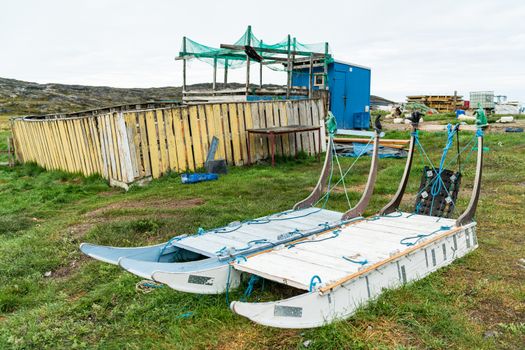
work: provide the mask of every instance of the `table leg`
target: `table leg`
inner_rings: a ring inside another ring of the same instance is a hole
[[[275,135],[274,133],[270,133],[269,136],[270,136],[271,146],[271,155],[272,167],[276,166],[275,165]]]
[[[251,153],[250,142],[251,144],[250,139],[251,141],[250,136],[250,132],[248,132],[247,135],[247,149],[248,155],[247,153],[248,159],[248,165],[249,165],[253,164],[251,162]]]

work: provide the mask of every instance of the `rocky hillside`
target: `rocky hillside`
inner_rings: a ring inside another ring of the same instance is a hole
[[[116,88],[108,87],[56,84],[41,84],[11,79],[0,78],[0,115],[13,115],[44,114],[64,112],[72,112],[101,107],[131,103],[164,100],[181,100],[181,87],[143,88]]]

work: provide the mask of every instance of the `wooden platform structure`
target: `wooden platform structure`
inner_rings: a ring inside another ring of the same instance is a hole
[[[321,97],[326,99],[327,87],[326,79],[328,72],[328,64],[332,59],[327,42],[322,43],[322,49],[314,51],[308,48],[317,44],[310,45],[298,43],[296,39],[287,34],[286,42],[278,43],[274,45],[266,45],[253,35],[251,26],[248,27],[242,38],[233,44],[220,44],[220,48],[215,48],[197,43],[184,36],[181,49],[175,60],[182,61],[183,91],[183,101],[187,103],[237,101],[245,101],[250,100],[247,96],[282,97],[288,99],[292,96],[308,98]],[[211,89],[203,89],[187,90],[187,60],[199,59],[213,62],[213,80]],[[224,70],[223,86],[228,84],[228,67],[233,62],[246,65],[245,87],[238,89],[220,88],[218,83],[217,70],[221,65]],[[263,85],[263,66],[280,67],[287,75],[287,85],[280,87],[267,87]],[[309,87],[298,87],[292,86],[292,71],[296,68],[309,68]],[[325,76],[323,90],[313,91],[313,67],[322,67]],[[250,74],[252,64],[259,64],[258,85],[253,85],[253,80]]]
[[[413,103],[422,104],[428,107],[436,110],[440,113],[454,112],[455,110],[463,107],[463,103],[462,96],[454,95],[415,95],[411,96],[407,96],[407,103]]]
[[[250,145],[250,159],[257,161],[269,158],[271,150],[267,139],[253,135],[248,137],[247,128],[280,127],[299,124],[319,127],[323,122],[325,114],[324,103],[319,99],[281,101],[216,103],[178,106],[173,104],[168,106],[144,104],[138,106],[147,108],[126,110],[121,107],[115,109],[91,111],[61,115],[31,116],[12,120],[12,131],[17,159],[21,162],[34,162],[46,168],[81,173],[85,175],[100,174],[114,185],[126,188],[131,184],[145,179],[156,178],[170,172],[180,172],[195,171],[204,166],[205,157],[214,136],[220,140],[216,158],[225,159],[230,166],[248,164],[248,145]],[[294,155],[296,148],[310,155],[316,155],[319,149],[319,139],[314,131],[300,132],[297,138],[287,135],[276,137],[276,155]]]

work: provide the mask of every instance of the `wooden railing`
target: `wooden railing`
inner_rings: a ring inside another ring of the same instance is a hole
[[[217,137],[219,142],[216,158],[226,159],[229,165],[242,165],[247,163],[249,141],[252,160],[266,159],[269,155],[268,140],[259,136],[247,136],[246,129],[263,127],[297,125],[321,125],[325,114],[323,103],[318,99],[307,100],[203,104],[175,107],[113,112],[89,116],[32,117],[13,119],[12,128],[17,159],[22,162],[35,162],[47,169],[57,169],[89,175],[97,173],[109,180],[111,184],[126,187],[131,183],[144,178],[157,178],[169,172],[195,171],[203,166],[212,138]],[[276,155],[295,155],[295,148],[311,155],[316,154],[319,141],[312,131],[296,135],[279,136],[276,145]]]

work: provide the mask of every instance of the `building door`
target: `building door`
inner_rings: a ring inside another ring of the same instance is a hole
[[[330,91],[331,97],[331,110],[336,118],[337,124],[338,129],[347,129],[352,127],[347,125],[352,120],[348,120],[347,113],[347,72],[341,71],[334,71],[332,90]]]

